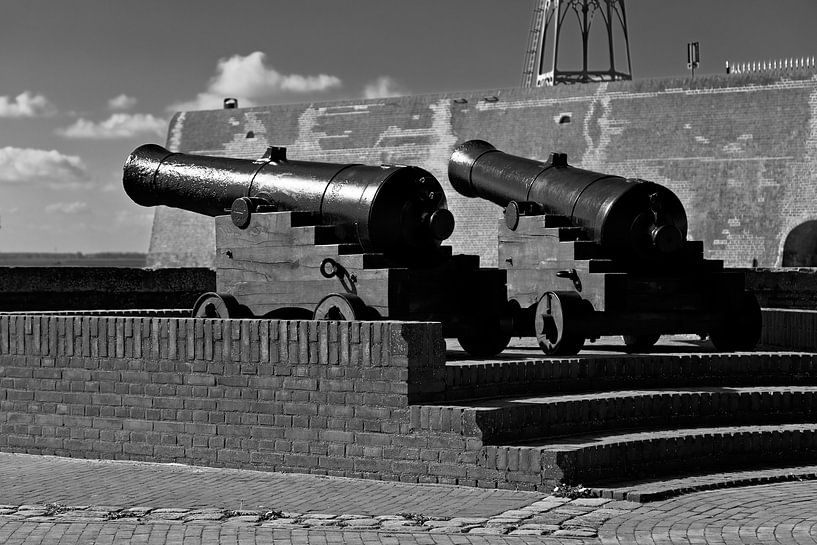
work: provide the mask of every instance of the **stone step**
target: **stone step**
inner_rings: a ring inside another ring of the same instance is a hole
[[[644,503],[663,500],[684,494],[725,488],[742,487],[794,481],[817,480],[817,466],[809,465],[781,466],[781,464],[772,464],[768,467],[734,471],[720,471],[712,473],[688,473],[681,475],[650,479],[630,480],[623,482],[605,482],[602,486],[591,488],[593,495],[604,498]]]
[[[817,385],[817,354],[784,352],[716,353],[698,353],[654,354],[646,355],[624,354],[595,355],[570,358],[483,362],[448,362],[445,368],[445,391],[428,395],[428,402],[448,402],[474,399],[543,394],[587,392],[610,390],[674,387],[780,385],[792,384],[805,385]]]
[[[600,433],[565,438],[553,441],[535,441],[519,448],[536,449],[539,453],[543,481],[601,486],[604,482],[648,478],[694,472],[730,471],[752,467],[798,463],[812,463],[817,452],[817,423],[788,424],[670,429],[658,431],[636,431],[606,434]],[[486,448],[489,466],[491,453],[512,447]]]
[[[480,440],[484,444],[522,444],[538,438],[546,439],[561,436],[628,429],[655,430],[696,426],[706,426],[817,422],[817,386],[755,386],[751,387],[679,388],[653,390],[626,390],[570,395],[495,399],[471,403],[467,406],[412,406],[412,428],[422,430],[456,433]],[[440,429],[445,421],[451,426],[447,429]]]

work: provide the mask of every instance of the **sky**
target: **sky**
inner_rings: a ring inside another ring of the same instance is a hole
[[[179,109],[220,109],[223,96],[238,96],[241,106],[514,87],[519,85],[533,0],[131,0],[0,0],[0,252],[145,252],[148,248],[153,210],[131,203],[121,188],[121,166],[131,150],[146,142],[164,143],[170,116]],[[699,41],[702,60],[696,74],[723,73],[725,61],[757,61],[817,55],[814,25],[817,20],[817,0],[626,0],[634,79],[685,76],[687,42]]]

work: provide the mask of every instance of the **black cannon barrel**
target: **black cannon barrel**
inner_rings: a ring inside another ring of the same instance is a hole
[[[503,153],[484,140],[471,140],[460,145],[454,151],[449,162],[448,175],[455,190],[468,197],[480,197],[505,207],[512,203],[537,203],[545,212],[569,217],[575,225],[585,228],[593,240],[619,255],[634,255],[638,257],[660,257],[675,253],[682,247],[687,235],[687,218],[682,203],[672,191],[656,183],[589,171],[569,166],[565,154],[553,153],[547,161],[538,161]]]
[[[256,160],[174,153],[158,145],[146,144],[133,151],[124,164],[123,187],[133,201],[144,206],[166,205],[210,216],[229,214],[235,200],[245,198],[271,205],[276,210],[304,211],[319,214],[321,223],[353,226],[358,241],[365,250],[392,253],[421,251],[435,248],[453,232],[454,217],[447,209],[442,187],[433,175],[420,168],[408,166],[371,166],[356,164],[338,164],[286,160],[285,148],[269,148],[263,158]]]

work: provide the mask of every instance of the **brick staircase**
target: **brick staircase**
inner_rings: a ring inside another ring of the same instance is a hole
[[[488,471],[519,475],[519,480],[542,490],[561,482],[588,485],[751,468],[812,463],[817,455],[817,355],[778,353],[682,354],[587,356],[581,358],[480,363],[463,362],[446,364],[446,390],[438,394],[435,404],[412,405],[411,421],[414,431],[464,436],[470,444],[481,444],[477,462]],[[538,468],[540,481],[535,483],[533,475],[521,476]]]

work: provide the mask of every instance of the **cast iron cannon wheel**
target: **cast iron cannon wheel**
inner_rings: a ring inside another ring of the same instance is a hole
[[[623,340],[627,351],[632,353],[639,352],[643,352],[655,345],[660,338],[660,334],[640,334],[636,335],[623,335]]]
[[[332,293],[323,298],[318,304],[315,309],[313,317],[316,320],[333,320],[346,321],[370,319],[371,313],[361,298],[356,295],[348,293]]]
[[[739,304],[729,310],[723,324],[718,328],[711,331],[710,338],[716,349],[720,351],[752,351],[760,340],[762,325],[762,312],[754,293],[744,292]]]
[[[243,308],[232,295],[226,294],[220,294],[212,292],[208,292],[201,295],[196,301],[193,307],[192,316],[198,318],[219,318],[223,319],[232,318],[243,317],[246,313]]]
[[[554,356],[568,356],[577,354],[584,345],[585,337],[581,330],[581,321],[587,313],[586,302],[575,292],[557,291],[559,292],[546,292],[539,301],[536,308],[535,321],[535,332],[540,346],[546,354]]]
[[[484,327],[473,328],[466,333],[461,334],[457,339],[462,348],[470,355],[479,358],[487,358],[495,356],[502,352],[510,343],[511,335],[501,331],[499,322],[493,327],[488,328]]]

